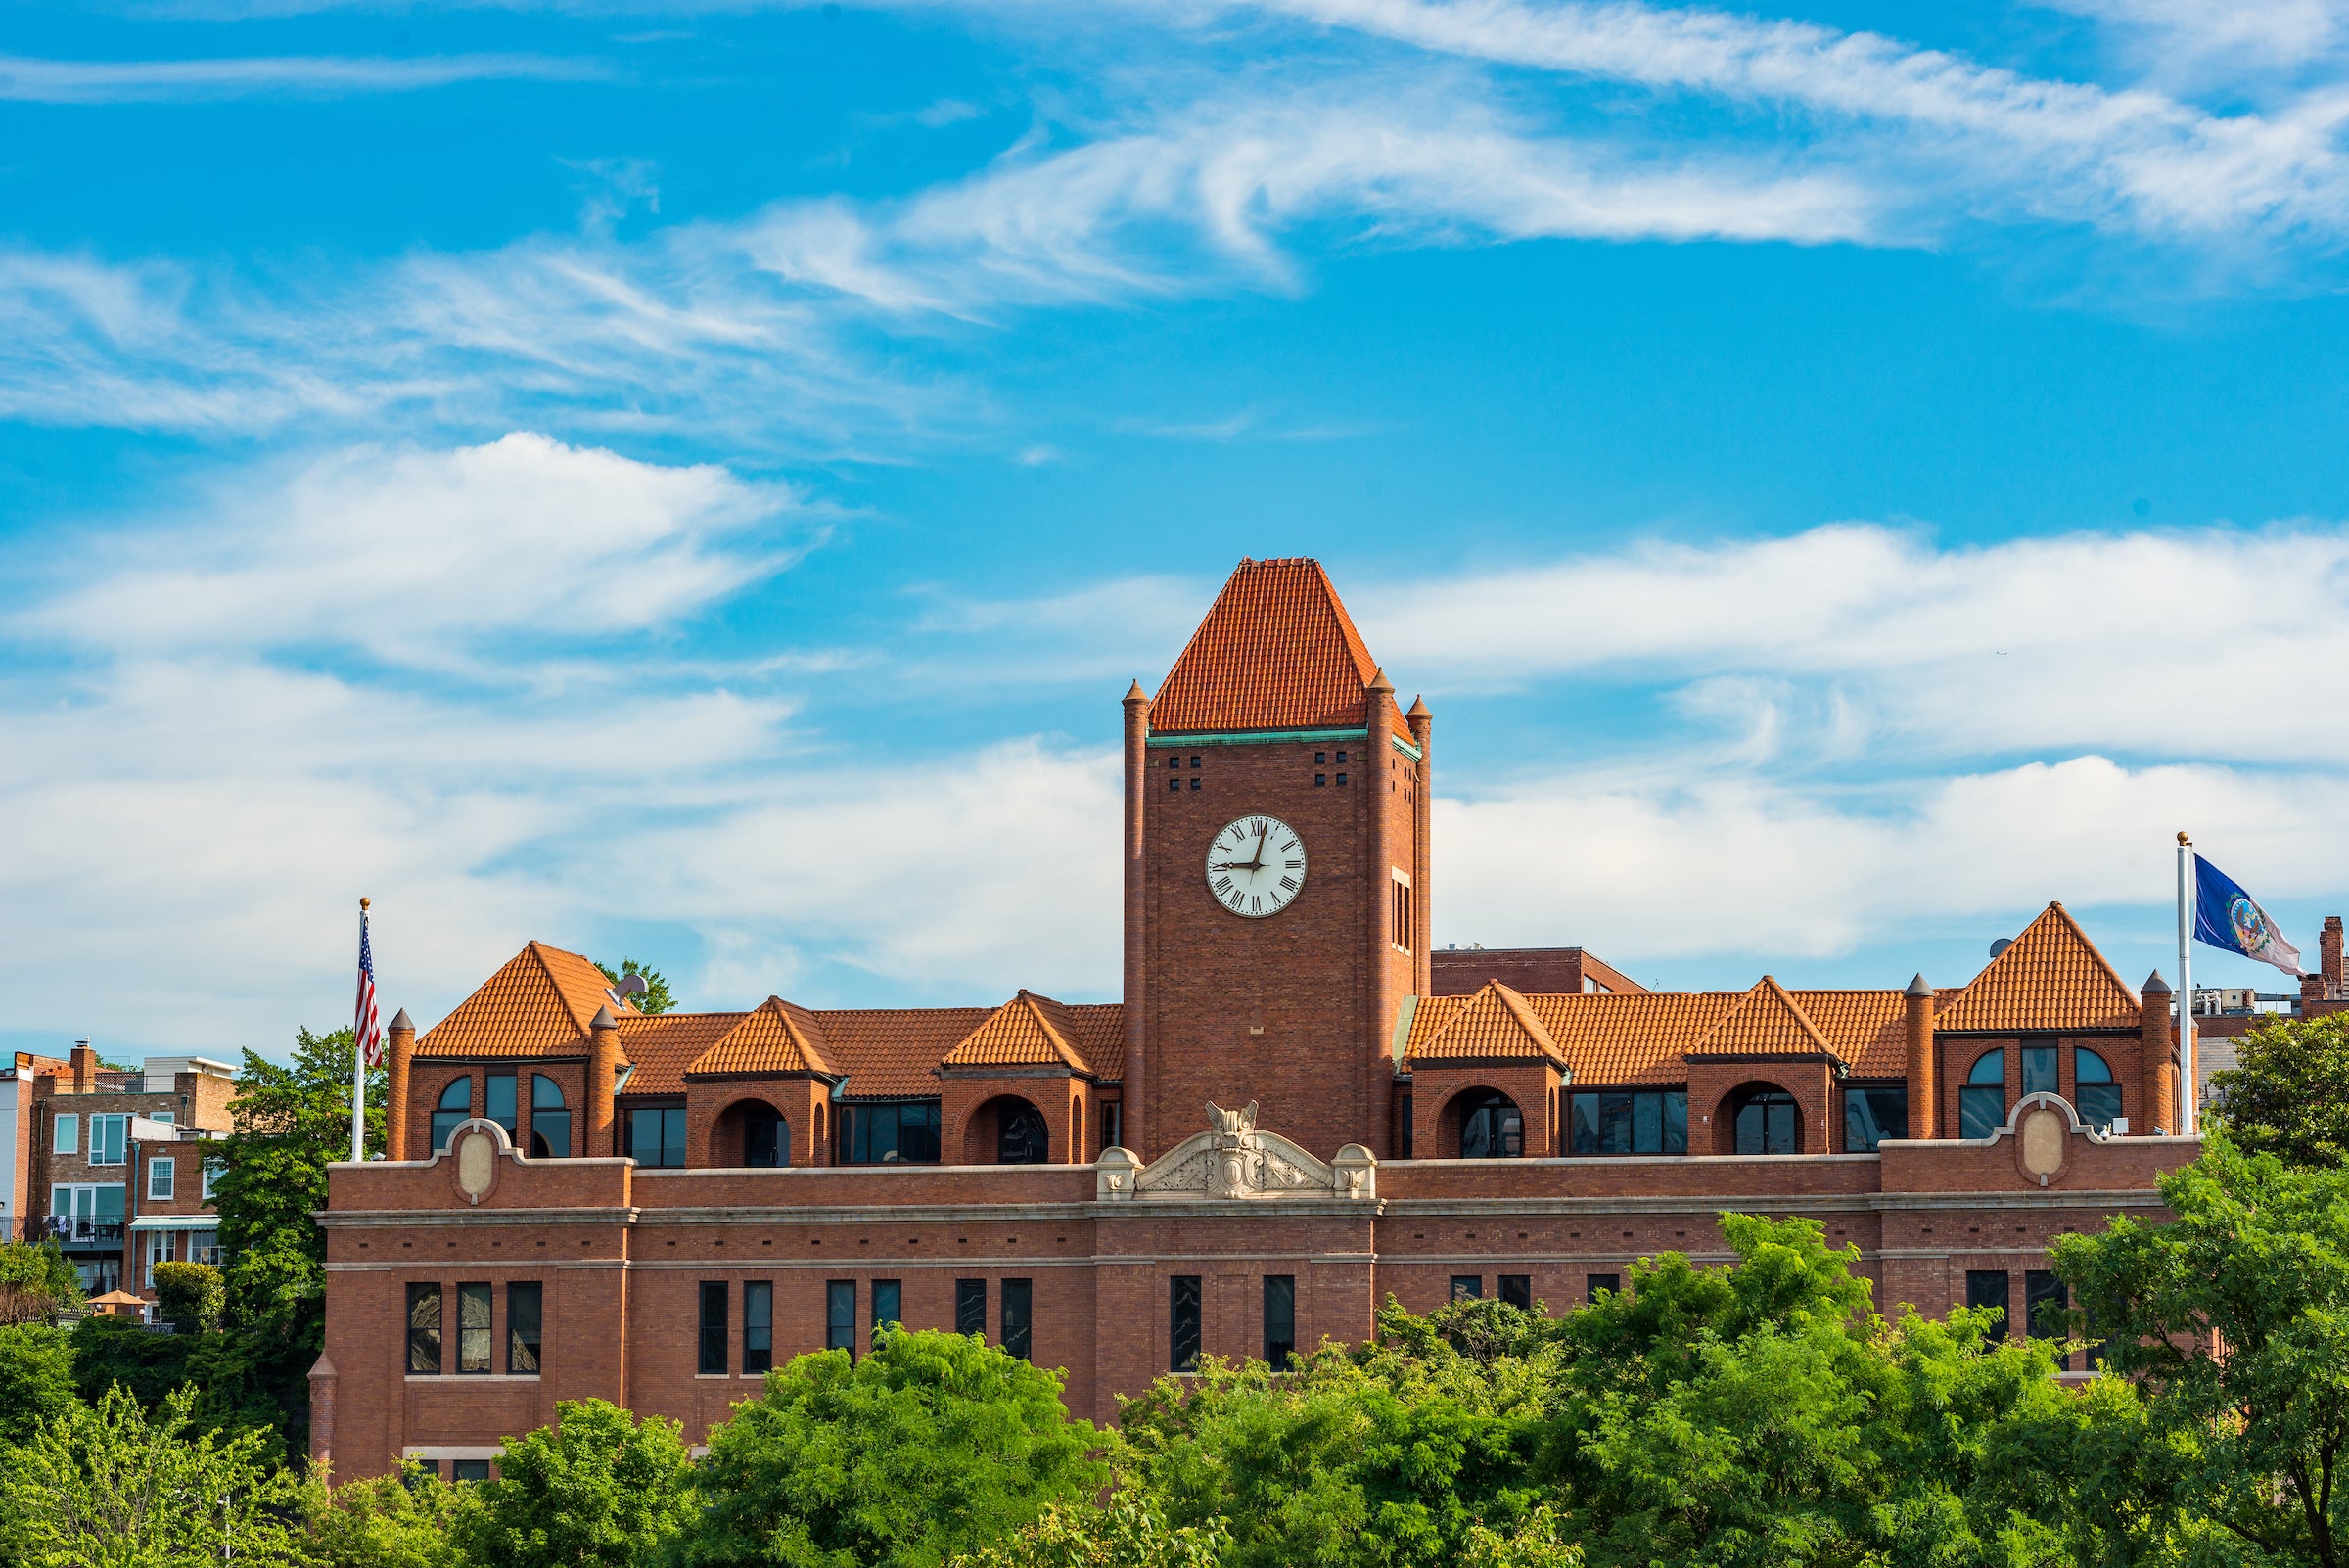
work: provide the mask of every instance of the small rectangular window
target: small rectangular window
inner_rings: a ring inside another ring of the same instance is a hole
[[[855,1349],[855,1300],[856,1288],[854,1280],[835,1280],[827,1282],[826,1332],[826,1349],[849,1351],[853,1356]]]
[[[1314,787],[1326,787],[1326,775],[1323,773],[1315,773],[1313,776],[1313,783]]]
[[[222,1164],[219,1160],[206,1159],[201,1163],[202,1176],[201,1196],[203,1201],[209,1202],[213,1199],[216,1183],[222,1171]]]
[[[459,1373],[479,1375],[491,1372],[492,1345],[492,1287],[488,1282],[460,1283],[458,1289]]]
[[[512,1375],[540,1375],[543,1370],[541,1355],[542,1286],[539,1282],[510,1282],[507,1286],[507,1372]]]
[[[2025,1044],[2021,1051],[2022,1093],[2059,1092],[2057,1047],[2051,1043]]]
[[[957,1279],[955,1287],[955,1332],[959,1335],[984,1337],[986,1330],[987,1307],[987,1283],[985,1279]]]
[[[2025,1329],[2027,1337],[2062,1340],[2068,1338],[2069,1326],[2064,1317],[2069,1306],[2068,1288],[2052,1270],[2027,1270],[2025,1274]],[[2071,1357],[2067,1354],[2058,1357],[2061,1369],[2071,1370]]]
[[[405,1470],[403,1480],[412,1490],[420,1483],[423,1477],[429,1476],[438,1482],[441,1476],[440,1460],[434,1458],[411,1458],[404,1460]]]
[[[1169,788],[1171,792],[1179,792],[1181,788],[1181,779],[1178,777],[1170,777],[1169,784]]]
[[[2004,1270],[1969,1270],[1966,1274],[1966,1306],[1970,1308],[1994,1308],[2006,1314],[2010,1300],[2010,1274]],[[1985,1343],[1992,1347],[2011,1337],[2011,1314],[1985,1330]]]
[[[88,1160],[91,1165],[120,1165],[125,1163],[125,1146],[128,1116],[116,1114],[90,1115]]]
[[[744,1347],[742,1370],[745,1374],[762,1374],[772,1369],[772,1314],[773,1286],[771,1282],[754,1281],[744,1284]]]
[[[517,1108],[517,1076],[514,1072],[489,1073],[485,1080],[485,1119],[498,1123],[512,1139],[518,1132]]]
[[[74,1113],[60,1113],[55,1117],[54,1130],[54,1152],[63,1155],[76,1155],[79,1149],[79,1115]]]
[[[1201,778],[1194,776],[1189,780],[1189,786],[1191,791],[1196,792],[1201,789]]]
[[[1317,751],[1314,755],[1313,761],[1316,765],[1326,764],[1327,760],[1326,753]]]
[[[1263,1281],[1264,1331],[1264,1360],[1273,1371],[1285,1371],[1290,1368],[1296,1345],[1295,1310],[1295,1277],[1288,1275],[1267,1275]]]
[[[1590,1273],[1586,1275],[1586,1304],[1595,1303],[1601,1293],[1620,1294],[1621,1282],[1619,1273]]]
[[[1024,1360],[1032,1360],[1033,1304],[1033,1281],[1025,1278],[1006,1278],[1000,1282],[1000,1347],[1008,1354]]]
[[[175,1182],[175,1159],[150,1156],[148,1163],[148,1181],[147,1198],[152,1201],[167,1201],[173,1199]]]
[[[697,1371],[705,1375],[724,1375],[728,1369],[728,1285],[722,1281],[703,1281],[700,1286],[699,1332]]]
[[[485,1482],[491,1479],[491,1461],[484,1459],[457,1459],[452,1461],[452,1478],[456,1483],[476,1482]]]
[[[407,1307],[408,1374],[417,1375],[439,1375],[442,1369],[443,1305],[441,1287],[437,1283],[411,1283],[406,1287]]]
[[[1533,1297],[1531,1287],[1531,1276],[1523,1274],[1502,1274],[1497,1279],[1499,1298],[1504,1304],[1529,1312],[1533,1309]]]
[[[1337,752],[1335,761],[1339,764],[1345,764],[1349,759],[1349,753],[1342,750]]]
[[[1453,1303],[1483,1298],[1483,1281],[1481,1275],[1452,1275],[1450,1280],[1450,1300]]]
[[[901,1282],[894,1279],[875,1279],[871,1286],[872,1326],[876,1342],[881,1330],[889,1326],[901,1326]]]
[[[1348,783],[1348,774],[1344,772],[1340,772],[1335,775],[1335,783],[1337,787],[1345,787]]]
[[[1198,1370],[1201,1350],[1202,1311],[1201,1277],[1194,1275],[1174,1275],[1170,1280],[1171,1314],[1169,1367],[1174,1372],[1194,1372]]]

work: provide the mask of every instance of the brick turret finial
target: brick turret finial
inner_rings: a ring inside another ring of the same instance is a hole
[[[1365,690],[1376,693],[1385,693],[1391,697],[1395,687],[1385,674],[1382,667],[1374,670],[1373,676],[1366,686]]]
[[[589,1101],[587,1154],[600,1157],[618,1152],[614,1140],[616,1118],[616,1084],[622,1062],[618,1023],[608,1006],[600,1006],[590,1025]]]
[[[1123,704],[1129,707],[1138,704],[1147,704],[1151,699],[1136,677],[1131,683],[1128,691],[1123,699]]]
[[[2174,991],[2155,970],[2141,988],[2142,1005],[2142,1110],[2144,1134],[2167,1133],[2175,1129],[2177,1114],[2177,1070],[2172,1039],[2171,1007]]]
[[[1906,1073],[1909,1104],[1907,1135],[1911,1138],[1936,1138],[1941,1136],[1934,1056],[1936,993],[1919,972],[1905,990]]]
[[[395,1161],[407,1159],[407,1129],[410,1069],[415,1043],[415,1028],[404,1007],[396,1012],[387,1029],[387,1088],[386,1103],[387,1158]]]

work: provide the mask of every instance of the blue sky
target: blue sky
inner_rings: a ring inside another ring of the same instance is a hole
[[[1154,683],[1239,556],[1321,556],[1397,683],[1438,712],[1438,941],[1582,945],[1661,985],[1958,983],[2050,899],[2067,902],[2131,979],[2173,967],[2170,835],[2185,826],[2313,952],[2349,843],[2349,577],[2343,8],[2097,0],[2040,7],[1718,9],[1496,0],[1148,0],[1081,4],[381,6],[185,3],[13,7],[0,42],[0,698],[2,1042],[40,1049],[86,1032],[113,1050],[269,1048],[347,1011],[351,903],[372,894],[386,992],[428,1024],[528,938],[663,966],[693,1004],[989,1001],[1024,985],[1077,1000],[1115,993],[1116,701],[1133,675]],[[2283,976],[2203,951],[2196,977],[2283,990]]]

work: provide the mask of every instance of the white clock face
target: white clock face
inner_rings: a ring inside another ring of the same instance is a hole
[[[1206,859],[1206,877],[1211,894],[1228,910],[1252,918],[1270,916],[1283,910],[1301,892],[1307,873],[1307,855],[1300,835],[1285,823],[1271,816],[1253,815],[1230,822],[1214,840]]]

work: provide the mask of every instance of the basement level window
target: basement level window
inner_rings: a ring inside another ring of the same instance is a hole
[[[1345,751],[1338,751],[1336,758],[1337,764],[1345,764],[1348,761],[1348,753]]]
[[[1314,787],[1326,787],[1326,775],[1322,773],[1315,773],[1313,776],[1313,783]]]
[[[1201,789],[1201,780],[1194,776],[1190,781],[1190,788],[1194,793]]]
[[[1339,787],[1345,787],[1348,783],[1348,773],[1341,772],[1336,775],[1336,785]]]
[[[1193,755],[1188,761],[1191,768],[1196,769],[1200,767],[1202,763],[1202,758],[1197,755]]]
[[[1179,757],[1170,756],[1168,762],[1169,769],[1178,769],[1181,764],[1181,760]]]
[[[1326,752],[1315,752],[1313,761],[1316,765],[1321,765],[1326,763],[1327,760]]]
[[[1169,783],[1170,792],[1179,792],[1181,788],[1181,780],[1178,778],[1170,778]]]

